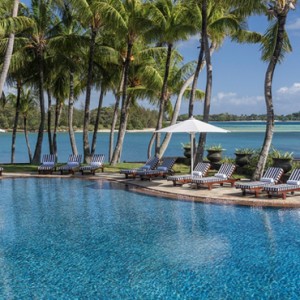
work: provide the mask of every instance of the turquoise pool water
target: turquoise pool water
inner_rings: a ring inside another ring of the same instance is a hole
[[[6,179],[0,180],[1,199],[0,204],[0,299],[300,299],[300,210],[268,209],[214,205],[170,200],[142,195],[125,189],[121,186],[107,182],[70,179]]]

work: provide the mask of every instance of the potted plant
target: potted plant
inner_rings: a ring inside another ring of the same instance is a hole
[[[182,147],[184,151],[184,156],[187,158],[191,158],[191,144],[189,143],[181,143]]]
[[[279,167],[283,169],[285,174],[286,173],[289,172],[292,168],[293,152],[284,152],[279,150],[273,149],[270,155],[273,161],[273,166],[275,167]]]
[[[207,158],[211,163],[219,163],[222,159],[222,153],[225,149],[224,150],[220,144],[218,145],[213,145],[206,148],[208,149],[206,149],[208,153]]]
[[[235,159],[235,163],[240,167],[242,167],[248,164],[249,164],[250,158],[253,155],[254,151],[253,149],[249,148],[237,148],[239,149],[235,149],[235,154],[236,158]]]

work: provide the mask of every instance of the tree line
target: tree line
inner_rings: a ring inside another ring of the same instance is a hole
[[[171,125],[177,122],[183,97],[189,100],[188,118],[193,116],[195,100],[203,99],[203,121],[208,122],[210,117],[210,109],[213,81],[212,54],[223,45],[226,38],[238,43],[260,43],[262,51],[262,59],[268,62],[265,78],[266,134],[259,161],[254,176],[259,176],[262,172],[271,143],[274,124],[274,114],[272,98],[272,82],[276,65],[291,48],[285,29],[286,18],[290,9],[295,9],[295,0],[273,0],[269,1],[253,0],[242,1],[234,0],[59,0],[31,0],[31,4],[28,8],[17,0],[2,0],[0,4],[0,92],[3,110],[8,103],[14,103],[14,112],[11,161],[14,161],[15,142],[18,125],[22,118],[25,135],[32,118],[33,108],[36,104],[40,113],[34,115],[37,121],[38,133],[35,148],[31,160],[34,164],[40,162],[44,131],[48,132],[49,152],[56,154],[56,141],[57,131],[64,119],[63,113],[67,114],[67,123],[72,151],[75,155],[78,152],[74,137],[76,113],[74,103],[82,93],[85,97],[84,108],[81,116],[83,132],[82,144],[85,163],[89,161],[91,156],[96,150],[97,133],[104,109],[103,103],[108,91],[114,96],[113,116],[105,125],[111,129],[109,152],[110,163],[114,164],[119,161],[123,145],[124,138],[134,107],[139,100],[147,101],[158,108],[155,118],[155,128],[160,130],[166,120],[171,120]],[[198,61],[184,63],[184,59],[175,47],[179,42],[190,39],[195,35],[199,37]],[[170,138],[168,133],[162,141],[160,133],[154,133],[148,145],[148,155],[162,156]],[[253,15],[265,16],[270,23],[265,35],[247,30],[247,19]],[[203,158],[206,134],[202,133],[196,151],[196,161]],[[94,89],[98,92],[98,107],[92,124],[91,94]],[[198,90],[197,85],[200,72],[206,72],[205,92]],[[3,92],[4,83],[15,89],[14,93],[7,95]],[[115,143],[113,132],[118,129],[118,137]],[[88,137],[90,130],[94,134],[90,144]],[[176,99],[174,106],[170,99]]]
[[[134,106],[131,110],[128,121],[127,128],[129,130],[140,130],[150,128],[155,128],[157,116],[157,110],[142,107],[144,106]],[[226,113],[219,114],[211,114],[209,117],[209,121],[214,121],[218,122],[227,121],[266,121],[267,117],[265,114],[237,115]],[[11,131],[13,127],[15,118],[15,107],[11,104],[7,104],[0,112],[0,128]],[[98,128],[108,130],[112,121],[114,108],[111,106],[109,107],[103,107],[99,120]],[[27,127],[29,131],[34,132],[38,131],[39,117],[39,110],[37,106],[28,113],[28,120]],[[83,119],[84,109],[74,108],[73,123],[74,130],[83,130]],[[68,106],[64,105],[62,109],[60,121],[58,128],[59,131],[64,131],[68,130]],[[275,115],[275,119],[279,121],[300,121],[300,112],[286,115]],[[91,112],[90,126],[89,131],[94,128],[97,117],[97,109],[92,109]],[[24,124],[21,116],[18,125],[18,131],[24,131]],[[178,121],[182,121],[188,118],[188,114],[182,114],[178,116]],[[195,118],[199,120],[203,120],[203,115],[196,115]],[[54,120],[51,120],[51,128],[54,129]],[[164,126],[168,125],[170,121],[165,119]],[[52,106],[52,113],[54,113],[53,108]]]
[[[155,120],[157,119],[157,111],[145,108],[141,106],[134,106],[131,110],[128,121],[127,130],[139,130],[147,128],[154,128],[156,124]],[[0,128],[11,131],[14,125],[15,115],[15,109],[13,105],[7,104],[4,108],[0,110]],[[112,121],[114,109],[111,105],[110,107],[103,107],[99,120],[98,126],[99,130],[104,129],[108,130]],[[36,107],[28,112],[27,131],[35,132],[38,130],[40,114],[38,107]],[[73,127],[75,131],[83,129],[83,120],[84,110],[79,108],[74,108],[73,117]],[[64,131],[68,130],[68,106],[64,105],[62,108],[60,120],[58,128],[59,131]],[[97,117],[97,109],[91,109],[90,130],[94,128]],[[18,122],[18,126],[17,127],[18,131],[24,131],[24,124],[21,111],[21,116]],[[54,130],[54,121],[52,118],[51,123],[51,129]],[[52,113],[54,112],[52,108]],[[47,123],[47,116],[46,121]]]

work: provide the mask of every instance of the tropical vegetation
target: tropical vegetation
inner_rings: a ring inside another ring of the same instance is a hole
[[[189,117],[194,114],[195,99],[203,99],[204,107],[202,119],[207,122],[210,118],[210,109],[213,84],[213,70],[211,57],[216,49],[220,48],[226,37],[238,43],[261,43],[262,59],[268,63],[265,77],[266,133],[255,172],[253,177],[258,177],[262,174],[270,148],[275,118],[272,96],[272,82],[277,63],[282,61],[284,54],[292,50],[285,28],[286,19],[290,10],[295,8],[296,0],[244,1],[192,0],[32,0],[28,7],[16,0],[2,0],[0,7],[0,91],[1,99],[0,126],[13,128],[11,161],[13,164],[15,147],[16,131],[22,127],[26,136],[28,130],[37,129],[38,134],[35,147],[32,152],[28,143],[29,162],[36,163],[40,161],[44,133],[48,135],[49,153],[57,154],[57,132],[63,125],[68,129],[73,154],[78,152],[74,139],[74,130],[82,125],[83,133],[82,146],[85,162],[88,162],[91,156],[96,150],[97,131],[102,126],[110,129],[109,161],[113,166],[120,160],[126,129],[133,127],[155,127],[159,130],[167,119],[174,125],[178,118],[182,98],[189,99]],[[186,62],[176,47],[179,42],[190,39],[196,35],[199,37],[199,54],[197,62]],[[247,20],[250,15],[265,15],[271,25],[264,35],[247,31]],[[168,135],[162,142],[159,134],[154,134],[149,143],[148,155],[162,156],[168,142]],[[134,116],[138,109],[137,101],[146,101],[158,109],[155,113],[140,110],[140,116]],[[202,160],[206,139],[205,134],[201,134],[196,153],[197,160]],[[205,70],[206,81],[204,92],[196,89],[201,70]],[[75,109],[75,104],[81,95],[85,95],[84,110]],[[104,108],[103,102],[108,95],[114,98],[114,107]],[[95,110],[91,109],[92,92],[98,93],[98,106]],[[3,84],[16,91],[13,96],[2,92]],[[117,142],[113,140],[114,129],[118,130]],[[146,121],[145,115],[151,115],[151,120]],[[10,114],[3,118],[4,110]],[[155,142],[155,151],[151,149]],[[174,106],[172,100],[177,99]]]

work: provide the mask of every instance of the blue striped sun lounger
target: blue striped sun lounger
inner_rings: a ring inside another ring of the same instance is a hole
[[[242,191],[242,195],[246,195],[246,191],[254,192],[255,193],[255,197],[258,197],[259,193],[262,191],[265,186],[270,185],[274,185],[278,183],[284,172],[282,168],[273,167],[269,167],[266,171],[263,176],[259,181],[239,182],[235,185],[237,189],[241,189]]]
[[[162,160],[161,164],[158,166],[153,170],[147,170],[139,171],[138,170],[137,175],[140,176],[141,180],[147,180],[145,179],[151,180],[155,177],[160,177],[165,178],[169,175],[173,174],[174,173],[173,169],[172,169],[176,161],[177,157],[164,157],[160,160]]]
[[[104,168],[103,163],[104,163],[105,155],[103,154],[94,154],[91,159],[91,161],[89,165],[83,166],[80,167],[79,170],[83,176],[84,174],[84,172],[89,172],[94,175],[95,175],[95,172],[100,169],[104,172]]]
[[[283,198],[281,199],[286,199],[286,194],[289,193],[294,194],[295,191],[300,191],[300,169],[294,169],[291,174],[289,178],[285,184],[269,185],[266,186],[262,189],[268,193],[269,198],[271,198],[273,194],[279,195]]]
[[[52,174],[55,169],[55,161],[56,159],[54,154],[45,154],[43,156],[41,164],[38,168],[38,172],[39,174],[46,173]]]
[[[125,174],[125,178],[128,179],[129,177],[134,178],[136,178],[138,172],[141,172],[147,170],[151,170],[155,169],[155,168],[159,162],[159,158],[155,157],[150,157],[143,166],[139,168],[129,169],[125,169],[120,171],[121,174]]]
[[[210,165],[209,163],[199,162],[194,169],[192,173],[192,174],[181,175],[177,175],[169,176],[167,178],[168,181],[173,181],[173,185],[175,186],[178,185],[182,185],[188,183],[190,183],[192,179],[200,178],[205,177],[210,167]]]
[[[193,178],[190,182],[198,188],[201,187],[208,187],[209,190],[211,190],[213,186],[217,184],[223,186],[224,183],[230,183],[232,187],[236,181],[237,180],[231,177],[235,169],[235,164],[231,164],[223,163],[217,173],[213,176],[200,178]]]
[[[67,164],[64,165],[58,168],[60,169],[58,169],[60,172],[62,176],[64,172],[67,172],[69,174],[74,174],[75,172],[75,171],[79,170],[79,169],[81,162],[82,156],[81,154],[77,155],[73,155],[71,154],[68,159]]]

